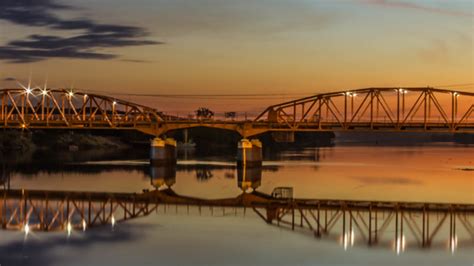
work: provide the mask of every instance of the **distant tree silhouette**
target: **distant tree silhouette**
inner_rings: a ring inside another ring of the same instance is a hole
[[[195,111],[197,119],[210,119],[214,116],[214,112],[209,109],[204,107],[201,107]]]
[[[225,115],[225,119],[226,118],[232,119],[232,120],[236,118],[236,112],[225,112],[224,117]]]

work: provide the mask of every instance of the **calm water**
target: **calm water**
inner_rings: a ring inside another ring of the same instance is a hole
[[[474,147],[449,144],[435,145],[392,147],[366,146],[341,146],[280,152],[271,155],[272,160],[265,161],[262,168],[249,170],[244,173],[236,168],[231,156],[208,158],[196,158],[191,155],[182,155],[176,169],[151,168],[145,158],[131,159],[127,156],[113,156],[113,160],[108,159],[80,160],[81,156],[70,158],[48,160],[38,159],[18,165],[4,164],[2,172],[10,174],[9,187],[18,189],[70,190],[75,191],[139,192],[168,186],[181,195],[205,198],[231,198],[251,189],[270,194],[275,187],[290,186],[294,188],[294,197],[302,198],[457,203],[474,203]],[[69,238],[63,233],[34,233],[25,238],[24,232],[0,231],[0,265],[89,265],[121,265],[144,264],[183,265],[334,265],[400,265],[472,265],[474,261],[474,237],[465,232],[459,231],[461,240],[455,251],[444,245],[426,249],[408,246],[401,254],[386,246],[370,248],[361,240],[356,237],[356,243],[347,248],[336,239],[318,239],[304,232],[297,232],[266,224],[256,215],[249,211],[244,215],[240,209],[231,215],[210,213],[199,215],[193,210],[188,214],[182,210],[171,207],[167,211],[163,209],[152,215],[122,223],[113,228],[96,228],[83,232],[74,232]]]

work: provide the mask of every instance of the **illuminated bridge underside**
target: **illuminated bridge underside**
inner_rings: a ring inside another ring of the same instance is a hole
[[[295,132],[300,131],[386,131],[437,132],[474,132],[474,93],[428,88],[371,88],[340,92],[320,94],[270,106],[252,120],[243,120],[187,119],[163,114],[155,109],[106,96],[69,91],[64,89],[52,90],[35,88],[37,89],[6,89],[0,91],[1,102],[0,125],[5,128],[57,128],[80,129],[130,129],[137,130],[153,135],[160,135],[172,130],[196,127],[209,127],[235,131],[245,137],[257,135],[269,131]]]
[[[207,207],[217,212],[221,207],[224,214],[228,208],[241,209],[251,209],[268,224],[287,227],[292,230],[310,232],[319,238],[339,239],[345,246],[360,242],[370,245],[378,244],[387,246],[400,245],[396,247],[402,249],[407,245],[425,247],[445,247],[447,243],[452,249],[459,244],[472,247],[474,243],[474,205],[462,204],[411,203],[405,202],[383,202],[305,199],[277,199],[265,194],[257,192],[250,194],[244,193],[234,198],[210,200],[181,196],[170,190],[145,192],[140,194],[130,193],[101,193],[54,191],[37,191],[5,190],[0,197],[0,222],[3,230],[24,230],[26,223],[30,230],[49,231],[65,230],[69,226],[76,230],[84,230],[90,227],[109,224],[148,215],[163,206],[175,205],[187,208],[188,212],[190,206],[198,207],[201,214],[201,208]]]

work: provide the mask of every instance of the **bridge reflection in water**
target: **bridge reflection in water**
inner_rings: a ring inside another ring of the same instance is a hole
[[[68,235],[75,230],[85,230],[92,227],[103,226],[114,226],[118,223],[131,219],[149,215],[154,212],[163,213],[172,205],[176,212],[185,208],[186,215],[197,211],[201,215],[230,215],[245,214],[248,209],[253,211],[269,225],[283,227],[296,232],[308,232],[319,238],[331,239],[340,242],[344,249],[363,243],[370,246],[381,246],[393,248],[398,254],[410,246],[442,248],[447,247],[453,252],[459,246],[471,248],[474,244],[474,205],[466,204],[450,204],[395,202],[306,199],[297,199],[289,197],[282,197],[282,192],[269,195],[255,191],[248,193],[244,192],[235,198],[215,199],[203,199],[178,195],[169,188],[151,191],[145,190],[141,193],[112,193],[90,192],[23,190],[4,190],[0,192],[0,222],[3,230],[22,230],[27,234],[32,231],[65,231]],[[248,188],[253,185],[239,182],[239,186]]]

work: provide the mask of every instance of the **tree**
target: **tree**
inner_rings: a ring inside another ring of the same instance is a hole
[[[204,107],[201,107],[195,111],[197,119],[210,119],[214,116],[214,112],[209,109]]]
[[[232,119],[232,120],[236,118],[236,112],[225,112],[224,117],[225,115],[225,119],[226,118]]]

